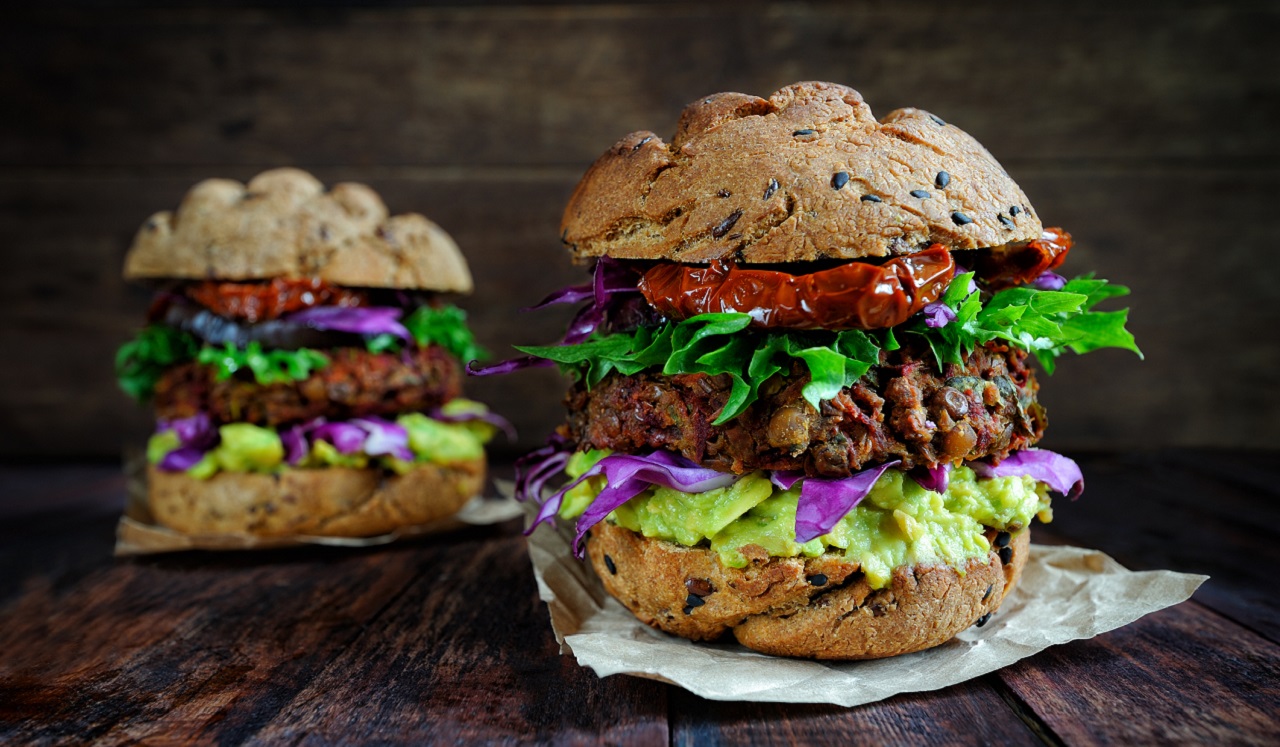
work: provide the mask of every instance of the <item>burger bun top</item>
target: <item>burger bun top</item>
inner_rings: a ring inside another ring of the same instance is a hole
[[[698,263],[727,258],[750,264],[905,255],[939,242],[952,250],[974,249],[1040,238],[1042,227],[1026,196],[989,152],[963,131],[920,109],[898,109],[878,122],[858,91],[833,83],[803,82],[783,88],[766,99],[739,93],[721,93],[702,98],[685,108],[670,144],[649,131],[635,132],[623,138],[591,166],[572,195],[562,220],[562,239],[579,262],[599,256]]]
[[[358,183],[340,183],[326,191],[320,181],[306,171],[282,167],[256,175],[247,185],[227,179],[208,179],[193,186],[175,212],[156,212],[140,229],[126,257],[124,275],[128,279],[211,279],[237,281],[282,278],[317,278],[340,286],[417,289],[446,292],[471,292],[473,285],[469,269],[455,242],[442,228],[419,214],[389,216],[385,204],[371,188]]]

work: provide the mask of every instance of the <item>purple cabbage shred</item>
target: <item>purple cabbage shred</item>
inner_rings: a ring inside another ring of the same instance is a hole
[[[590,301],[573,318],[559,344],[566,345],[581,343],[603,327],[610,314],[629,297],[639,293],[637,272],[624,263],[608,257],[600,257],[594,267],[592,283],[563,288],[552,293],[528,310],[534,310],[553,305]],[[533,356],[522,356],[486,366],[475,366],[473,361],[467,365],[468,375],[479,376],[505,374],[526,368],[555,365],[551,361]]]
[[[515,496],[519,501],[540,500],[547,481],[561,473],[574,451],[564,437],[558,434],[552,434],[545,446],[517,459],[515,463]]]
[[[393,307],[359,307],[321,306],[303,310],[287,316],[286,321],[303,324],[316,329],[368,335],[390,334],[405,340],[410,338],[409,330],[398,321],[404,312],[400,309]]]
[[[207,413],[200,412],[193,416],[171,420],[160,419],[157,424],[156,433],[171,431],[175,433],[179,440],[179,448],[168,453],[156,466],[163,471],[184,471],[200,461],[206,453],[217,445],[219,441],[218,433]]]
[[[957,313],[944,303],[939,301],[926,304],[922,311],[925,318],[925,325],[931,328],[939,328],[947,326],[957,318]]]
[[[550,360],[533,356],[526,355],[487,365],[477,365],[477,361],[470,361],[466,368],[468,374],[474,376],[483,376],[507,374],[521,369],[555,366],[554,362]]]
[[[348,422],[366,431],[367,436],[362,445],[363,451],[370,456],[388,455],[411,462],[415,456],[409,447],[408,434],[405,428],[393,422],[373,416],[355,419]]]
[[[801,544],[826,534],[866,496],[887,468],[901,464],[899,459],[875,467],[863,470],[848,477],[839,479],[807,478],[803,482],[797,507],[795,528],[796,542]]]
[[[161,470],[169,472],[180,472],[188,470],[202,460],[208,450],[190,446],[183,446],[166,454],[157,466]]]
[[[553,520],[561,505],[566,492],[590,477],[602,475],[606,478],[606,486],[577,520],[574,544],[575,556],[583,557],[582,539],[586,532],[616,508],[651,486],[656,485],[691,493],[698,493],[729,486],[738,480],[738,476],[700,467],[686,458],[663,451],[655,451],[645,455],[612,454],[603,458],[579,477],[561,488],[544,503],[528,531],[532,530],[541,523]]]
[[[1011,454],[996,466],[981,462],[974,462],[969,465],[980,478],[1029,476],[1047,485],[1053,490],[1072,499],[1078,498],[1084,489],[1083,475],[1077,463],[1067,457],[1051,451],[1040,449],[1029,449]]]
[[[930,467],[913,469],[909,474],[920,486],[926,490],[941,494],[945,493],[949,486],[950,474],[953,466],[947,462]]]
[[[1066,283],[1066,278],[1051,271],[1045,271],[1030,283],[1031,287],[1041,290],[1057,291],[1062,289]]]

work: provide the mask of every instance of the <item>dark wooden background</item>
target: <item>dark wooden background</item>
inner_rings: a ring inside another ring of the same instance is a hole
[[[118,273],[133,232],[152,211],[173,208],[191,184],[210,175],[243,179],[280,164],[309,168],[325,181],[360,180],[380,190],[393,212],[422,211],[452,232],[470,259],[479,290],[465,302],[480,338],[502,356],[513,342],[545,342],[559,337],[565,314],[520,312],[548,291],[580,278],[557,243],[561,205],[586,166],[619,137],[638,128],[670,135],[682,105],[705,93],[732,89],[763,95],[798,79],[828,79],[857,87],[878,114],[906,104],[927,108],[981,139],[1021,184],[1047,223],[1065,226],[1078,238],[1068,272],[1093,271],[1134,288],[1132,326],[1148,360],[1108,350],[1065,362],[1043,390],[1053,420],[1048,445],[1067,450],[1120,450],[1158,446],[1279,447],[1280,283],[1270,222],[1280,169],[1280,80],[1274,62],[1280,3],[1119,2],[1086,0],[1032,4],[986,0],[948,6],[922,2],[479,4],[300,9],[290,4],[181,3],[157,7],[55,2],[0,15],[0,355],[0,460],[111,458],[150,429],[149,418],[114,387],[112,352],[139,325],[148,294],[124,284]],[[562,383],[548,371],[474,382],[471,389],[521,426],[520,449],[538,443],[559,418]]]

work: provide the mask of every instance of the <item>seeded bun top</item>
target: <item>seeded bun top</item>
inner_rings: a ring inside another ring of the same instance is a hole
[[[898,109],[878,123],[858,92],[835,83],[807,82],[789,86],[764,99],[740,93],[719,93],[690,104],[682,114],[674,140],[669,145],[647,130],[627,135],[594,163],[578,185],[562,217],[562,238],[579,261],[599,256],[701,262],[729,257],[748,264],[910,254],[937,242],[959,251],[1039,238],[1042,226],[1024,193],[976,139],[921,109]]]
[[[390,216],[379,195],[363,184],[340,183],[327,192],[315,177],[298,169],[284,168],[263,172],[244,185],[233,180],[211,179],[198,183],[187,194],[175,212],[157,212],[141,227],[126,258],[124,276],[129,279],[160,278],[239,280],[316,277],[338,285],[432,290],[446,292],[471,292],[473,285],[469,270],[456,244],[441,227],[418,214]]]

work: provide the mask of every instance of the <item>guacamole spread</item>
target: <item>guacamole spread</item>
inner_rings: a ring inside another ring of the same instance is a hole
[[[749,564],[742,548],[755,544],[775,557],[816,556],[832,550],[859,564],[872,588],[881,588],[889,584],[893,567],[939,562],[958,567],[970,559],[985,556],[991,548],[983,533],[988,526],[999,530],[1024,528],[1035,515],[1047,523],[1052,518],[1047,488],[1029,476],[980,479],[965,465],[952,470],[949,487],[943,495],[924,489],[902,471],[888,469],[879,479],[868,495],[827,534],[800,545],[795,540],[795,514],[803,480],[784,491],[773,485],[765,472],[750,473],[729,487],[693,494],[659,486],[651,487],[612,512],[607,520],[643,535],[689,546],[708,545],[726,567],[742,568]],[[559,516],[569,520],[580,515],[604,487],[603,476],[593,476],[566,493]],[[610,452],[595,450],[574,454],[565,470],[575,480]]]
[[[328,441],[317,438],[308,438],[308,452],[297,464],[287,465],[282,439],[276,430],[245,423],[226,424],[218,427],[218,443],[184,473],[198,479],[207,479],[220,471],[270,473],[288,466],[298,468],[350,467],[355,468],[378,467],[402,474],[424,463],[448,465],[472,461],[483,457],[485,444],[495,435],[496,427],[484,421],[441,422],[418,412],[399,416],[394,422],[406,430],[409,450],[415,455],[412,461],[384,454],[372,456],[359,451],[345,454]],[[177,435],[172,429],[154,434],[149,440],[146,451],[149,463],[160,464],[170,452],[182,447]],[[456,398],[441,408],[445,415],[456,416],[468,413],[484,414],[488,412],[483,404]]]

